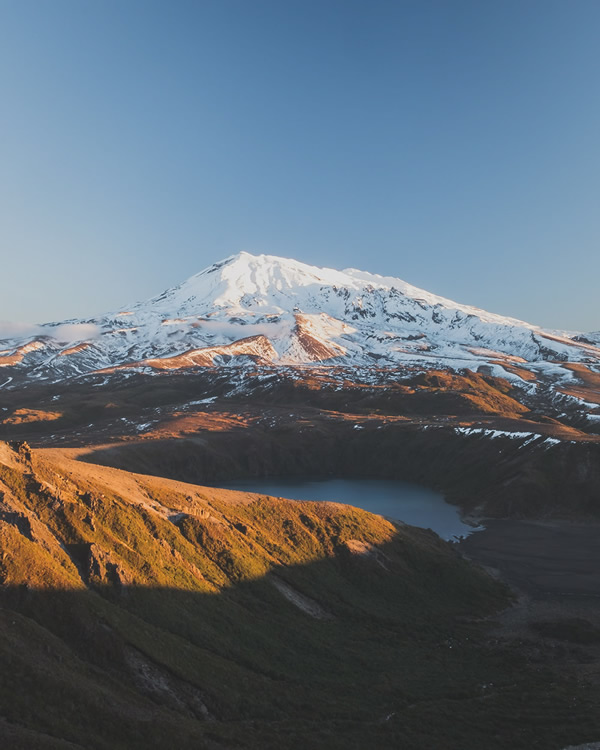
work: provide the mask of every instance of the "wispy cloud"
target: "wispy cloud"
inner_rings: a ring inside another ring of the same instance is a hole
[[[58,341],[62,343],[72,343],[78,341],[88,340],[97,338],[100,334],[100,328],[96,324],[90,323],[78,323],[76,324],[62,324],[50,330],[46,328],[42,329],[44,333],[51,336]]]
[[[0,320],[0,338],[2,339],[23,338],[36,335],[41,331],[41,327],[34,324],[16,321],[12,321]]]
[[[40,325],[17,321],[0,321],[0,340],[24,339],[42,335],[51,337],[61,343],[70,343],[98,338],[101,329],[94,323],[78,323],[40,326]]]

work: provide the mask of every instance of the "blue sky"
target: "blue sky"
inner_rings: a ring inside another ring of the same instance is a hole
[[[0,319],[35,322],[96,314],[153,295],[238,250],[270,253],[335,268],[354,267],[400,278],[456,300],[554,328],[600,330],[598,283],[600,276],[600,3],[595,0],[440,0],[52,0],[0,0]]]

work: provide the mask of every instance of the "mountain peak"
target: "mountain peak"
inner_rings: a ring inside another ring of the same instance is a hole
[[[242,251],[204,269],[176,287],[170,289],[149,301],[156,309],[167,310],[172,314],[185,315],[193,314],[202,305],[209,302],[216,308],[229,308],[232,312],[250,308],[261,308],[265,311],[279,312],[288,308],[290,296],[310,287],[354,286],[352,278],[343,272],[332,269],[315,267],[292,259],[264,254],[255,255]]]
[[[332,364],[423,367],[477,370],[480,366],[495,374],[516,378],[513,365],[546,361],[546,368],[558,368],[557,377],[568,377],[559,361],[600,362],[600,351],[595,338],[573,338],[540,329],[533,325],[455,302],[410,285],[403,280],[348,268],[343,271],[313,266],[288,258],[240,251],[208,267],[156,297],[85,323],[92,324],[98,335],[67,348],[53,334],[57,326],[42,326],[36,339],[29,338],[0,353],[0,367],[35,367],[38,374],[47,367],[49,373],[83,373],[106,368],[139,366],[161,369],[161,365],[190,366],[245,357],[286,365],[306,364],[317,361]]]

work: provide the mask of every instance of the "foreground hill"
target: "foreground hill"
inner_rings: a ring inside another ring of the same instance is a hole
[[[544,664],[528,665],[519,653],[489,642],[479,618],[508,604],[506,589],[463,559],[431,532],[395,525],[359,510],[331,503],[303,503],[206,488],[83,463],[58,450],[34,450],[0,445],[0,694],[2,709],[0,739],[10,748],[339,747],[556,748],[600,734],[595,690],[576,685]]]

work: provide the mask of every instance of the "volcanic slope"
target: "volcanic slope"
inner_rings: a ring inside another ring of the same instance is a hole
[[[524,322],[458,303],[417,288],[397,278],[385,277],[352,269],[341,271],[316,267],[274,256],[239,253],[211,266],[161,295],[97,318],[41,325],[28,337],[0,341],[0,368],[6,377],[0,387],[13,388],[23,381],[55,380],[101,370],[108,372],[124,367],[158,371],[245,362],[280,366],[321,364],[340,365],[417,366],[426,369],[487,367],[490,373],[520,379],[519,370],[567,381],[572,376],[560,363],[575,362],[598,368],[600,353],[596,339],[547,331]]]
[[[507,605],[507,591],[429,531],[391,524],[382,518],[339,504],[297,502],[206,488],[85,464],[57,450],[16,449],[0,444],[0,694],[1,702],[0,739],[10,748],[161,748],[168,747],[327,748],[367,747],[528,748],[557,748],[600,735],[596,692],[543,664],[529,665],[522,655],[489,641],[481,617]]]

